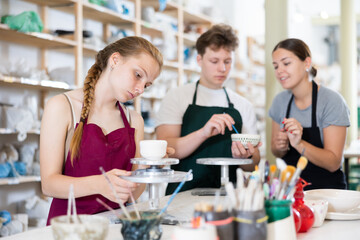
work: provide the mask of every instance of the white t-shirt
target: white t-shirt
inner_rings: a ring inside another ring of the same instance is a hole
[[[155,127],[166,124],[181,125],[182,123],[184,113],[190,104],[192,104],[193,98],[195,92],[196,82],[178,87],[170,90],[162,101],[161,106],[155,117],[156,123]],[[230,101],[234,104],[234,108],[240,112],[243,123],[241,132],[249,134],[257,134],[255,112],[253,106],[250,101],[241,96],[230,89],[226,88]],[[207,106],[228,107],[228,102],[225,93],[223,89],[216,89],[216,90],[207,88],[200,84],[198,85],[197,94],[196,105]]]

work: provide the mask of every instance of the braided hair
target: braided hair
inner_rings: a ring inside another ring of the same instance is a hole
[[[163,62],[162,54],[160,52],[157,48],[144,38],[135,36],[126,37],[108,45],[102,50],[97,53],[95,62],[92,66],[88,71],[87,75],[84,81],[83,92],[84,93],[83,106],[81,112],[80,121],[75,131],[70,144],[71,162],[73,165],[73,160],[79,157],[79,153],[85,120],[89,115],[90,110],[92,102],[94,98],[95,86],[100,76],[107,66],[108,60],[113,53],[118,52],[124,58],[138,55],[142,53],[147,53],[155,59],[159,65],[160,69],[162,68]]]

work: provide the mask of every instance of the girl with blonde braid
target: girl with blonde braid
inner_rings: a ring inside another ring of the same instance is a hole
[[[95,63],[89,70],[85,80],[83,89],[77,89],[53,97],[47,102],[42,119],[40,141],[40,158],[42,190],[44,194],[54,198],[49,212],[48,225],[52,217],[66,214],[69,186],[73,183],[77,210],[79,214],[93,214],[107,210],[95,200],[99,198],[113,208],[119,207],[111,189],[105,178],[100,172],[99,167],[103,167],[122,202],[128,202],[131,190],[135,198],[139,197],[146,186],[123,180],[119,176],[129,175],[137,168],[130,163],[130,158],[139,157],[138,143],[144,137],[144,123],[142,118],[137,112],[128,109],[122,104],[142,94],[145,88],[150,86],[159,75],[162,65],[162,55],[151,43],[140,37],[126,37],[107,46],[97,54]]]

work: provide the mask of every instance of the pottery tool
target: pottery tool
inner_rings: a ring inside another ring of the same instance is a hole
[[[141,217],[136,205],[136,202],[133,196],[131,189],[130,189],[128,185],[128,189],[130,196],[132,203],[133,201],[133,206],[136,214],[139,220],[141,219]]]
[[[234,131],[238,134],[239,134],[239,133],[235,127],[234,124],[231,124]],[[223,114],[226,114],[224,111]]]
[[[102,205],[107,209],[113,213],[116,217],[120,219],[121,217],[121,215],[120,215],[112,208],[100,199],[98,198],[96,198],[96,201]]]
[[[192,169],[190,169],[185,176],[173,193],[169,199],[166,205],[162,209],[159,214],[160,217],[166,210],[177,194],[185,183],[185,182],[190,176],[192,172]]]
[[[68,201],[67,215],[67,219],[68,223],[71,223],[71,209],[73,213],[73,218],[72,218],[75,224],[76,223],[81,222],[81,221],[77,214],[76,207],[75,199],[74,194],[74,188],[72,183],[69,188]]]
[[[101,167],[99,168],[101,172],[107,181],[110,187],[113,192],[114,196],[115,196],[116,200],[120,206],[121,209],[124,213],[126,217],[130,220],[131,220],[131,217],[123,203],[119,198],[117,193],[116,192],[114,187],[107,175],[104,169],[102,168],[104,167]]]

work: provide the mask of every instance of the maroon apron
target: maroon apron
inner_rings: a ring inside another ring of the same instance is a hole
[[[116,168],[129,171],[132,169],[132,165],[129,160],[135,156],[136,146],[134,138],[135,129],[131,128],[120,104],[117,104],[119,108],[124,124],[124,128],[120,128],[104,135],[101,128],[97,125],[92,123],[87,124],[87,119],[85,119],[82,138],[80,146],[79,155],[73,162],[73,166],[71,165],[70,152],[68,154],[64,169],[63,174],[67,176],[78,177],[82,177],[101,174],[99,167],[102,166],[106,172]],[[119,208],[118,203],[113,202],[99,194],[96,194],[78,198],[76,198],[76,208],[78,214],[95,214],[107,210],[105,207],[97,202],[96,198],[100,199],[113,208]],[[48,217],[47,225],[49,225],[51,218],[61,215],[66,215],[67,211],[67,199],[63,199],[53,198]]]

